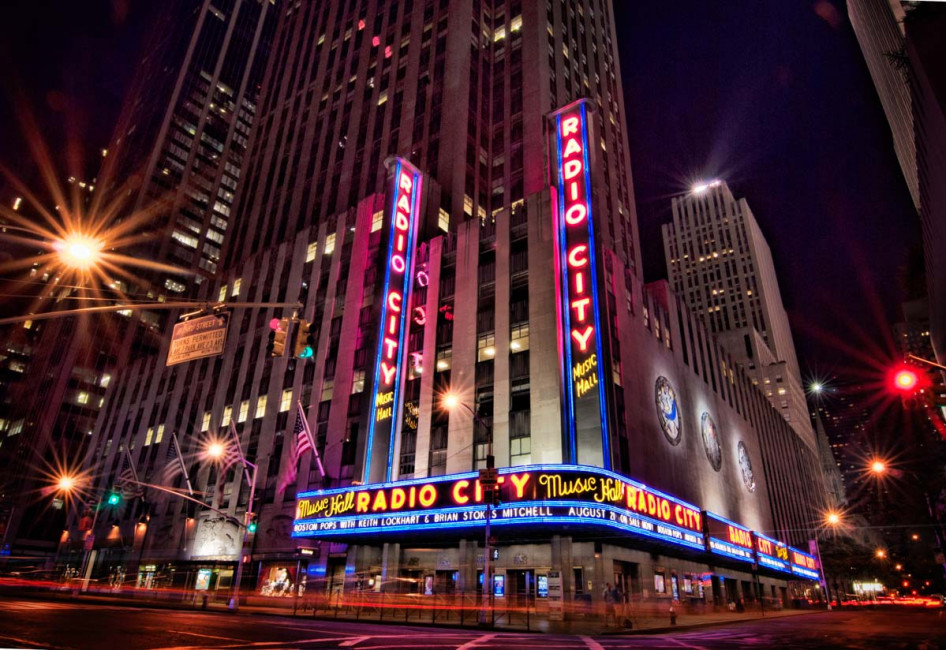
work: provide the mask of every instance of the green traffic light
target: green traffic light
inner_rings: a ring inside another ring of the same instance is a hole
[[[314,357],[314,352],[313,347],[307,346],[299,353],[299,358],[306,359]]]
[[[109,496],[107,501],[108,505],[114,506],[119,504],[121,500],[121,495],[116,492],[112,492]]]
[[[257,529],[257,523],[255,522],[251,522],[247,527],[248,532],[251,533],[255,533]]]

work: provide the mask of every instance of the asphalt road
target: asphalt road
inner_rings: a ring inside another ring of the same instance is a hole
[[[426,627],[368,624],[328,621],[311,621],[271,616],[222,613],[204,613],[23,599],[1,598],[0,603],[0,647],[84,649],[110,648],[137,649],[280,648],[355,648],[359,650],[391,650],[411,648],[462,650],[494,650],[538,648],[545,650],[607,650],[621,648],[676,648],[705,649],[746,647],[785,648],[920,648],[926,650],[946,647],[946,615],[936,611],[861,611],[820,613],[655,635],[616,635],[592,637],[494,632]]]

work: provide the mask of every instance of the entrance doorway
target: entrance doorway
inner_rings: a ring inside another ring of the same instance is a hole
[[[613,560],[613,583],[625,597],[625,602],[629,602],[639,600],[642,596],[642,588],[640,576],[640,567],[637,563]]]
[[[510,605],[517,608],[531,607],[534,605],[535,593],[535,581],[534,570],[528,569],[526,570],[507,570],[507,595],[510,599]]]

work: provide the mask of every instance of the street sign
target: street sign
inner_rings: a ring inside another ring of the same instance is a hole
[[[166,365],[170,366],[193,360],[222,354],[224,350],[228,326],[229,312],[196,318],[178,323],[174,326]]]
[[[498,481],[498,468],[486,468],[479,470],[479,481],[482,486],[487,486],[496,485]]]

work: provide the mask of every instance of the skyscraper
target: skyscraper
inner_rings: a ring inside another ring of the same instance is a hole
[[[119,205],[116,223],[133,222],[122,238],[141,238],[140,242],[121,252],[158,263],[161,267],[125,269],[133,278],[116,273],[105,293],[140,300],[161,302],[192,294],[199,284],[216,271],[241,170],[276,17],[272,2],[248,0],[186,2],[173,0],[154,12],[155,23],[121,114],[97,180],[86,203],[84,225],[98,221],[97,213]],[[51,520],[34,516],[35,503],[25,477],[33,475],[53,448],[68,459],[83,454],[109,382],[131,357],[153,353],[157,333],[162,330],[168,313],[159,311],[126,312],[39,322],[10,330],[10,345],[26,352],[21,375],[3,385],[1,417],[15,433],[0,449],[0,465],[8,482],[2,500],[15,507],[4,539],[22,551],[55,548],[62,526],[43,526]]]
[[[848,15],[879,97],[891,131],[894,149],[914,204],[919,210],[920,198],[916,145],[914,135],[914,114],[911,96],[909,70],[906,60],[904,37],[905,2],[901,0],[847,0]]]
[[[673,222],[662,226],[666,265],[671,286],[704,321],[749,373],[806,444],[814,451],[818,447],[812,430],[787,314],[783,306],[770,249],[745,199],[736,199],[725,182],[717,180],[693,188],[688,194],[672,199]]]
[[[183,586],[200,571],[232,576],[238,558],[251,557],[264,576],[284,572],[301,544],[311,552],[307,573],[312,590],[415,589],[417,594],[475,594],[489,588],[484,553],[485,486],[495,479],[503,506],[490,511],[503,551],[494,578],[533,599],[539,579],[557,573],[567,599],[600,595],[606,580],[642,597],[670,598],[675,588],[695,598],[755,597],[746,563],[755,551],[750,527],[799,545],[813,520],[811,454],[740,367],[664,283],[645,286],[636,273],[639,252],[610,3],[601,1],[374,1],[301,3],[281,15],[244,182],[240,188],[223,270],[201,289],[208,300],[264,304],[233,307],[225,354],[166,368],[164,354],[133,362],[109,391],[90,457],[102,467],[100,489],[112,484],[128,449],[141,477],[159,477],[172,430],[180,436],[191,481],[213,509],[195,510],[176,499],[152,493],[109,514],[124,530],[145,510],[156,533],[135,549],[167,584]],[[259,474],[207,463],[201,452],[212,439],[237,444]],[[811,579],[811,569],[791,562],[786,558],[762,578],[767,594],[785,590],[793,570]],[[319,459],[307,452],[297,463],[298,417],[306,418]],[[288,358],[278,353],[275,328],[287,328]],[[239,518],[259,523],[244,546]],[[732,524],[738,544],[720,540]],[[708,577],[716,560],[729,572]]]

